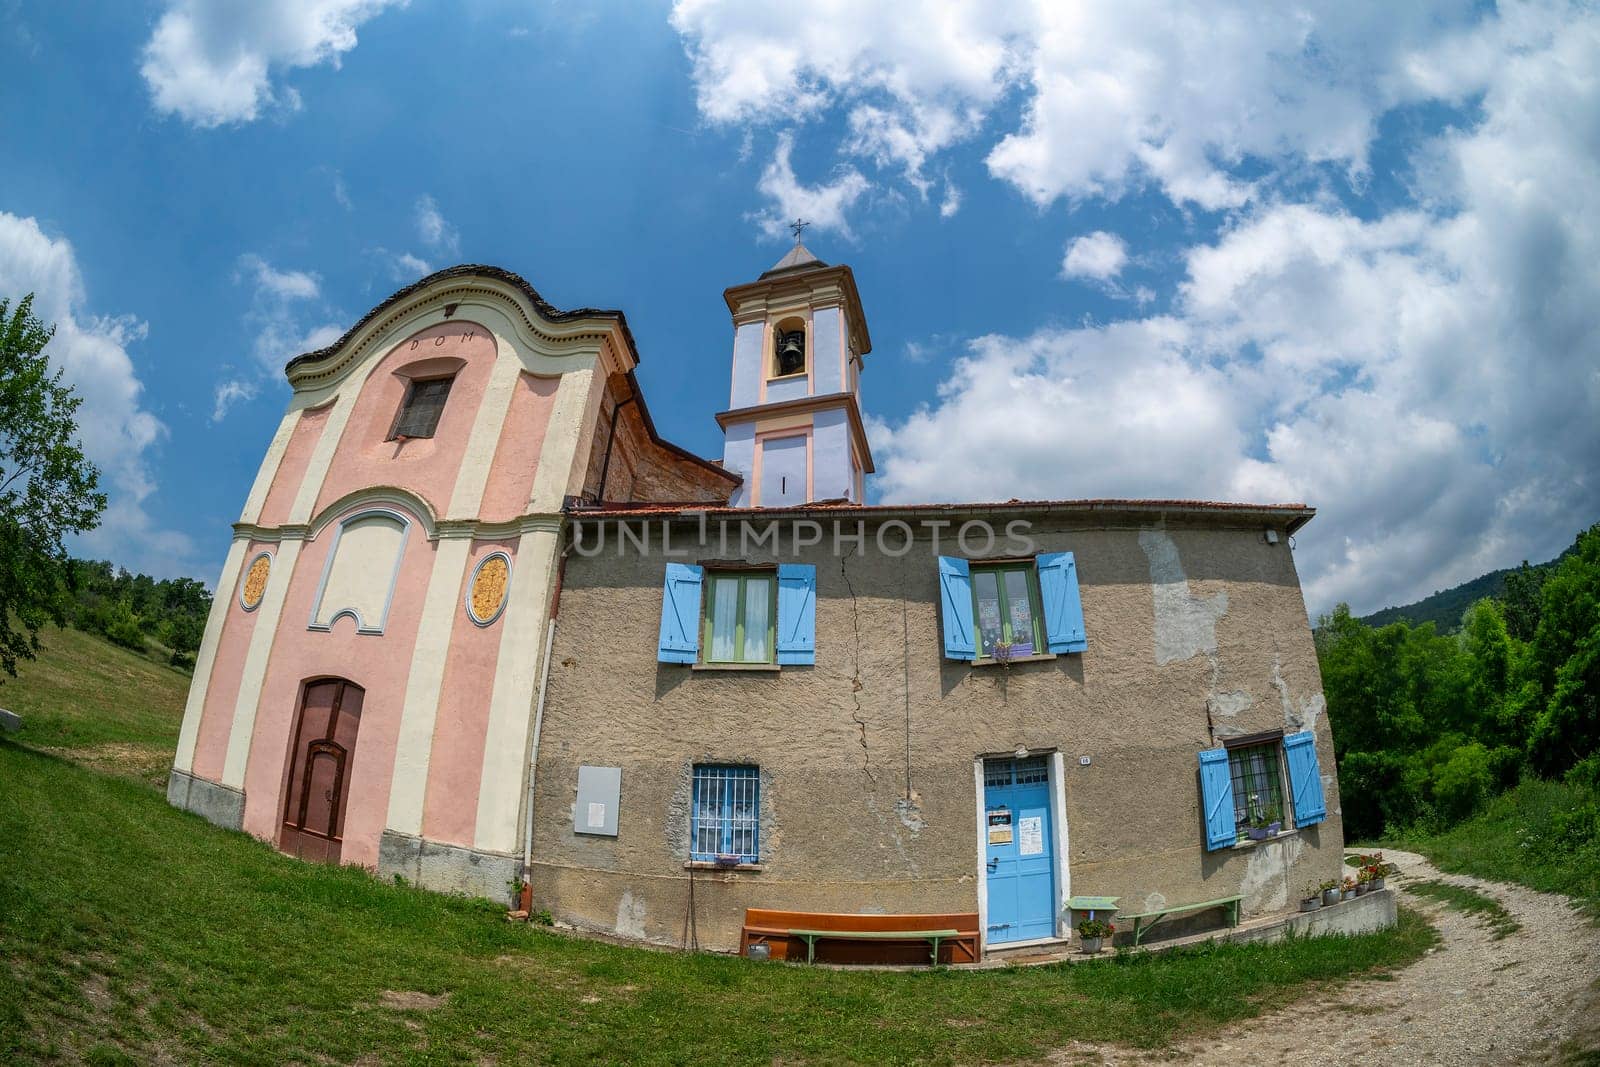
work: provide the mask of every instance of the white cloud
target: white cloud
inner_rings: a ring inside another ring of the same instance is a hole
[[[789,133],[779,134],[773,157],[764,169],[758,187],[771,203],[770,208],[754,217],[763,232],[774,239],[783,237],[790,222],[796,218],[805,219],[819,231],[833,231],[847,238],[853,236],[845,214],[870,187],[865,178],[853,168],[841,168],[831,182],[809,186],[805,185],[797,178],[791,163],[793,139]]]
[[[211,422],[220,422],[240,404],[256,399],[265,387],[282,381],[283,366],[294,356],[328,345],[344,332],[337,323],[326,321],[329,310],[323,302],[319,277],[315,272],[280,269],[255,253],[241,256],[234,277],[235,283],[251,287],[250,306],[243,319],[254,335],[250,352],[254,368],[243,372],[231,369],[215,386]]]
[[[879,488],[888,501],[1013,497],[1170,496],[1312,503],[1321,514],[1299,539],[1298,562],[1314,613],[1345,599],[1360,611],[1412,599],[1523,558],[1548,558],[1600,515],[1600,369],[1600,141],[1573,132],[1600,129],[1600,19],[1542,8],[1512,8],[1476,42],[1447,37],[1444,56],[1417,54],[1404,66],[1410,79],[1457,86],[1487,76],[1479,114],[1416,145],[1415,203],[1361,218],[1330,201],[1263,200],[1243,210],[1221,232],[1189,249],[1173,313],[1090,327],[978,338],[952,366],[934,402],[904,421],[877,428]]]
[[[141,71],[158,113],[175,115],[200,128],[253,121],[267,108],[299,109],[299,93],[274,78],[288,70],[330,63],[337,69],[342,55],[357,46],[357,27],[401,0],[170,0],[144,49]]]
[[[219,382],[215,389],[213,411],[209,420],[214,424],[223,420],[235,403],[252,399],[258,394],[258,387],[255,381],[247,379],[233,379]]]
[[[432,197],[425,195],[418,198],[414,209],[416,227],[419,239],[428,247],[453,257],[459,255],[459,235],[455,227],[446,220]]]
[[[1076,238],[1068,245],[1061,267],[1061,277],[1066,278],[1084,278],[1100,282],[1110,282],[1119,275],[1128,261],[1127,246],[1119,236],[1105,231],[1096,231]]]
[[[1020,97],[1021,119],[988,148],[989,171],[1043,207],[1061,198],[1119,197],[1133,187],[1152,184],[1174,201],[1214,209],[1238,207],[1261,193],[1256,183],[1231,174],[1231,165],[1247,159],[1333,165],[1355,181],[1363,181],[1379,118],[1395,105],[1423,98],[1461,100],[1480,89],[1498,53],[1471,24],[1490,15],[1444,0],[1395,6],[1216,3],[1181,11],[1152,1],[1102,0],[1074,4],[992,5],[975,0],[878,5],[828,0],[803,5],[738,3],[734,0],[678,0],[671,18],[690,56],[699,110],[713,125],[790,124],[836,115],[846,123],[839,150],[879,168],[896,168],[925,196],[924,169],[940,152],[1009,122],[990,122],[998,104]],[[1514,7],[1502,22],[1538,21]]]
[[[184,534],[158,528],[144,508],[157,486],[151,467],[152,453],[168,433],[163,423],[143,406],[143,387],[127,348],[146,339],[146,325],[131,317],[99,317],[88,311],[88,298],[72,245],[66,239],[47,236],[34,219],[0,211],[0,292],[15,302],[30,292],[35,294],[33,313],[56,331],[46,350],[83,403],[78,412],[79,434],[86,456],[99,467],[110,503],[99,528],[82,538],[85,550],[162,576],[183,573],[193,564],[194,546]]]
[[[320,295],[320,279],[314,273],[301,271],[279,271],[257,255],[248,254],[240,258],[240,268],[252,276],[258,289],[269,295],[286,300],[315,299]]]
[[[959,212],[963,196],[961,189],[952,183],[946,175],[944,183],[944,196],[941,202],[939,212],[941,218],[950,218]]]

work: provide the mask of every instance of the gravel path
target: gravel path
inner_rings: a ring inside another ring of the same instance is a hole
[[[1156,1052],[1081,1045],[1061,1050],[1054,1062],[1121,1064],[1180,1062],[1238,1067],[1242,1064],[1372,1062],[1387,1066],[1559,1062],[1559,1051],[1600,1050],[1600,933],[1561,896],[1439,871],[1419,855],[1385,849],[1385,859],[1398,865],[1401,877],[1389,879],[1400,890],[1403,903],[1426,914],[1439,931],[1443,942],[1390,981],[1354,981],[1314,1004],[1299,1005]],[[1523,927],[1518,933],[1498,942],[1479,920],[1407,891],[1406,884],[1431,878],[1474,888],[1498,900]]]

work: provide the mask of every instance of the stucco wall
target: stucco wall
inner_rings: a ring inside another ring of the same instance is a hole
[[[637,938],[677,942],[685,922],[690,772],[696,762],[759,763],[762,781],[762,871],[696,873],[697,925],[702,946],[731,948],[746,907],[863,911],[958,911],[978,908],[975,758],[1056,749],[1064,757],[1070,892],[1120,896],[1125,911],[1244,893],[1246,915],[1282,908],[1305,881],[1337,874],[1342,836],[1329,736],[1306,614],[1289,548],[1264,543],[1260,527],[1230,529],[1172,523],[1159,527],[1034,526],[1037,549],[1076,553],[1089,651],[1001,669],[942,660],[935,555],[925,540],[899,559],[877,552],[868,526],[867,556],[836,557],[827,543],[800,556],[818,567],[817,665],[764,673],[698,671],[655,662],[664,557],[634,552],[568,557],[537,772],[534,862],[535,899],[568,921]],[[1264,847],[1205,852],[1195,756],[1229,734],[1314,728],[1330,813],[1328,820]],[[577,769],[582,764],[622,767],[619,837],[588,837],[571,832]],[[693,540],[692,526],[674,530],[674,548]]]

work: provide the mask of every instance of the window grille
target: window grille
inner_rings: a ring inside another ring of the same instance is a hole
[[[759,769],[753,766],[699,765],[694,768],[693,799],[691,822],[692,860],[714,861],[720,857],[732,856],[742,863],[759,862]]]
[[[419,381],[413,381],[410,385],[390,438],[431,438],[435,432],[454,378],[439,378]]]
[[[1282,782],[1280,742],[1274,742],[1228,749],[1236,828],[1242,837],[1256,820],[1274,821],[1268,817],[1276,813],[1276,820],[1288,825]]]
[[[1019,760],[1014,759],[992,760],[985,761],[985,785],[997,787],[1018,784],[1017,785],[1048,782],[1048,766],[1047,757],[1040,756]]]

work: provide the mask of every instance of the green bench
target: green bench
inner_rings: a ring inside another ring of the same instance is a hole
[[[803,940],[807,947],[807,964],[814,962],[815,943],[822,939],[859,940],[926,940],[930,943],[932,963],[937,965],[939,961],[939,948],[943,940],[960,936],[960,932],[954,929],[931,930],[891,931],[809,930],[789,929],[786,934]]]
[[[1193,904],[1167,906],[1161,909],[1135,914],[1124,914],[1120,918],[1132,921],[1133,947],[1138,947],[1143,935],[1164,918],[1171,915],[1199,911],[1215,907],[1224,907],[1228,909],[1229,923],[1230,927],[1237,927],[1239,920],[1239,909],[1243,895],[1235,895]]]

